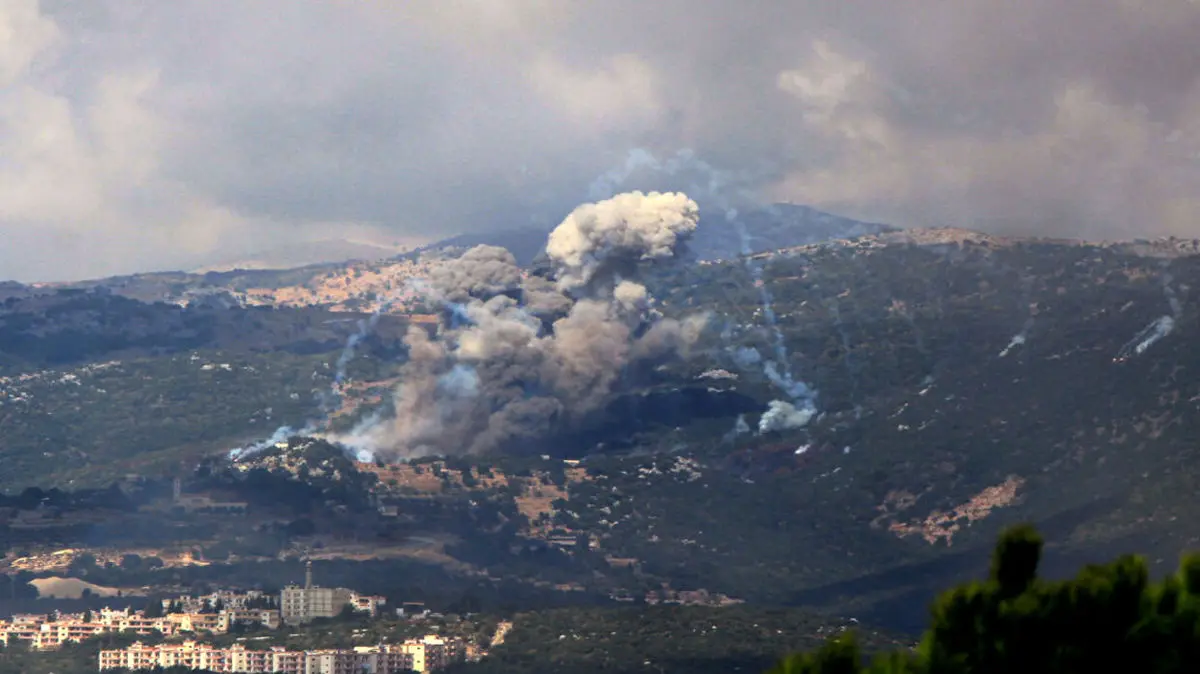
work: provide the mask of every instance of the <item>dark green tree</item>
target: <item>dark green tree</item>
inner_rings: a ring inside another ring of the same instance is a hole
[[[1087,566],[1073,579],[1056,583],[1040,580],[1036,575],[1043,542],[1031,525],[1021,525],[1003,532],[995,549],[988,580],[956,587],[942,594],[933,604],[931,625],[915,654],[893,653],[880,657],[867,667],[853,639],[840,637],[813,653],[788,657],[774,670],[782,674],[844,674],[851,672],[946,674],[1082,674],[1102,671],[1171,674],[1200,671],[1200,556],[1185,557],[1177,574],[1158,584],[1151,583],[1145,559],[1125,555],[1108,564]]]
[[[156,618],[163,617],[164,613],[164,609],[161,598],[156,596],[151,596],[143,610],[145,618]]]

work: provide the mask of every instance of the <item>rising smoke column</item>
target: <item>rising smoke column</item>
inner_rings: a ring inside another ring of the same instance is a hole
[[[494,247],[478,246],[433,274],[421,288],[430,300],[454,306],[453,317],[444,316],[436,339],[419,329],[405,337],[411,353],[394,396],[392,416],[335,439],[381,458],[395,460],[431,454],[444,455],[486,452],[515,446],[527,449],[555,431],[579,425],[612,400],[626,369],[686,356],[707,320],[701,315],[680,320],[663,317],[638,275],[642,265],[670,262],[695,230],[699,216],[698,205],[684,194],[631,192],[575,208],[549,236],[546,253],[555,271],[554,283],[535,276],[524,278],[511,256]]]

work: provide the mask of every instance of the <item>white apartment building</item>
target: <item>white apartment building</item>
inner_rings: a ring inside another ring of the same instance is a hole
[[[462,658],[464,650],[461,642],[430,635],[420,640],[411,640],[406,643],[338,650],[289,651],[279,647],[258,651],[238,645],[223,649],[191,641],[153,646],[137,643],[125,649],[102,651],[99,656],[99,671],[120,669],[145,670],[178,666],[224,673],[249,674],[281,673],[286,674],[407,674],[413,671],[424,673],[439,669]]]

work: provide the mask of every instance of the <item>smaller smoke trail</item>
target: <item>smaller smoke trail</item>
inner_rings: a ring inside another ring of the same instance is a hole
[[[329,391],[321,393],[321,405],[322,415],[327,417],[341,400],[341,387],[345,380],[347,367],[356,354],[358,345],[374,330],[383,315],[394,303],[398,298],[398,294],[394,293],[378,304],[370,316],[366,319],[360,319],[357,323],[358,331],[349,337],[336,363],[334,381]]]
[[[230,460],[235,462],[244,458],[248,458],[273,446],[278,443],[286,441],[290,437],[297,435],[310,435],[316,432],[316,428],[311,422],[299,429],[288,426],[282,426],[275,430],[269,438],[247,446],[230,450],[227,455]]]
[[[1153,321],[1122,347],[1114,358],[1113,363],[1119,363],[1141,355],[1153,345],[1173,332],[1182,313],[1182,305],[1171,285],[1173,278],[1169,272],[1164,272],[1162,279],[1164,295],[1173,315],[1163,315]]]
[[[1130,341],[1123,346],[1113,362],[1122,362],[1142,354],[1152,345],[1173,332],[1175,325],[1175,320],[1170,316],[1164,315],[1155,320]]]
[[[805,382],[793,380],[790,374],[779,372],[774,361],[767,361],[763,366],[763,373],[774,385],[794,400],[807,400],[814,397],[814,393]]]
[[[754,281],[754,286],[759,293],[761,308],[769,330],[771,334],[775,353],[775,362],[768,361],[764,367],[770,367],[773,372],[775,368],[774,363],[779,363],[785,369],[781,377],[777,372],[774,377],[767,375],[774,382],[787,382],[789,387],[792,380],[789,360],[782,333],[779,328],[773,306],[772,295],[763,278],[762,268],[750,256],[749,236],[741,224],[735,222],[735,228],[741,238],[745,264]]]
[[[742,224],[735,220],[731,220],[742,242],[743,259],[759,293],[762,310],[773,339],[775,359],[766,361],[763,365],[764,376],[791,398],[792,402],[774,400],[769,403],[768,409],[759,419],[759,433],[804,427],[816,413],[815,392],[804,381],[797,381],[793,378],[783,335],[778,325],[772,302],[772,296],[764,280],[761,266],[756,264],[750,253],[751,249],[749,236]]]
[[[1005,265],[1001,265],[1002,269],[1008,272],[1017,274],[1020,278],[1020,285],[1022,289],[1022,303],[1029,314],[1021,329],[999,353],[997,357],[1004,358],[1015,348],[1024,345],[1028,339],[1029,333],[1034,323],[1034,316],[1036,312],[1036,305],[1032,300],[1034,279],[1022,272]]]
[[[1171,284],[1173,281],[1173,276],[1168,272],[1163,272],[1162,281],[1164,294],[1174,317],[1179,318],[1182,312],[1182,306]]]
[[[316,436],[328,441],[337,443],[350,449],[355,455],[355,459],[360,462],[369,463],[375,461],[375,455],[371,448],[374,440],[374,432],[384,419],[384,410],[380,408],[363,418],[351,428],[348,432],[335,435],[320,434]]]
[[[230,450],[227,456],[232,462],[251,457],[294,435],[314,435],[327,422],[330,415],[336,410],[342,399],[342,386],[345,380],[347,367],[354,357],[358,346],[375,328],[383,315],[400,297],[402,292],[398,291],[390,294],[376,305],[370,316],[357,322],[357,331],[348,338],[335,364],[334,380],[329,389],[316,394],[319,410],[317,418],[308,420],[300,429],[289,426],[282,426],[276,429],[269,438],[247,446]]]
[[[1026,343],[1028,334],[1032,327],[1034,322],[1034,318],[1028,317],[1020,332],[1012,337],[1007,346],[999,352],[998,357],[1003,358],[1007,356],[1013,349]]]
[[[751,429],[745,418],[745,414],[739,414],[735,422],[734,427],[723,436],[722,441],[726,443],[731,442],[741,435],[749,433]]]

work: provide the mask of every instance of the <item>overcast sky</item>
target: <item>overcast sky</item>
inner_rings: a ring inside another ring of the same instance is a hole
[[[878,0],[413,0],[381,2],[266,0],[0,0],[0,278],[60,279],[189,266],[294,240],[341,238],[411,242],[472,230],[556,221],[589,195],[588,186],[639,147],[665,158],[684,148],[760,199],[804,202],[832,212],[903,225],[971,227],[994,231],[1103,238],[1166,234],[1200,236],[1200,5],[1194,0]],[[621,188],[682,186],[642,173]]]

